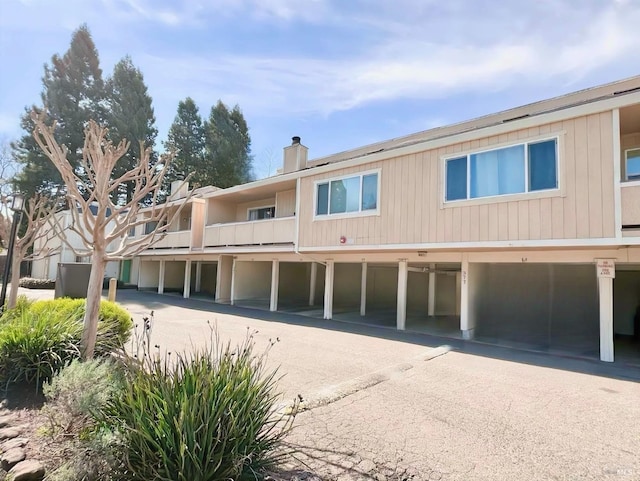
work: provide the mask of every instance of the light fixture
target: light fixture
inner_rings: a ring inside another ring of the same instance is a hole
[[[10,207],[14,212],[18,212],[23,210],[24,204],[24,198],[22,194],[17,193],[13,195],[12,200],[11,207]]]
[[[10,277],[10,273],[12,262],[15,240],[17,233],[17,228],[20,223],[24,204],[24,198],[21,194],[17,193],[12,196],[12,200],[10,208],[14,212],[13,217],[11,231],[9,239],[5,261],[4,272],[2,282],[2,287],[0,291],[0,310],[3,310],[5,304],[7,287]]]

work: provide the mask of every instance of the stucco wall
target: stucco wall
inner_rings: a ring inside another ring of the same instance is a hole
[[[165,269],[164,286],[165,290],[170,289],[182,290],[184,287],[185,261],[165,261]]]
[[[272,262],[260,262],[236,261],[234,299],[236,300],[253,299],[270,299],[271,285]]]
[[[310,273],[310,264],[303,262],[281,262],[279,265],[279,302],[284,303],[296,303],[296,304],[308,302],[309,297]]]
[[[139,267],[139,277],[140,279],[138,287],[141,289],[157,288],[159,279],[159,267],[160,263],[157,261],[141,261]]]

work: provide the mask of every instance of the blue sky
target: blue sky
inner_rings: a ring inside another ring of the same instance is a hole
[[[18,120],[25,106],[38,102],[44,65],[54,53],[65,53],[73,30],[87,22],[97,47],[104,73],[109,75],[116,61],[128,54],[142,71],[154,102],[160,140],[165,137],[180,100],[191,95],[205,117],[217,100],[240,105],[250,126],[257,177],[272,175],[281,164],[282,150],[294,135],[299,135],[313,158],[438,126],[456,122],[640,73],[640,1],[633,0],[257,0],[1,0],[0,9],[0,139],[11,140],[20,135]]]

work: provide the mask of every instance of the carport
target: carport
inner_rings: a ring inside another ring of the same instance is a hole
[[[279,262],[277,309],[282,311],[293,312],[304,315],[322,316],[324,285],[324,265],[314,262]]]
[[[475,338],[522,348],[553,352],[567,353],[598,358],[600,343],[600,329],[598,281],[593,264],[578,264],[525,263],[519,264],[475,264],[470,267],[470,282],[473,286],[473,294],[469,300],[475,316]]]
[[[613,283],[614,341],[615,357],[616,361],[629,362],[636,364],[640,364],[640,322],[636,321],[636,317],[640,318],[640,265],[633,265],[617,264],[615,278]]]
[[[396,263],[384,262],[364,262],[357,263],[333,263],[334,276],[332,294],[332,310],[324,313],[334,319],[380,326],[394,327],[440,335],[460,336],[460,265],[443,265],[400,262]]]
[[[246,307],[265,309],[270,309],[272,288],[271,288],[274,266],[277,265],[277,261],[244,261],[235,259],[234,263],[231,287],[231,304]]]
[[[160,260],[159,288],[158,286],[159,293],[179,293],[184,296],[185,276],[185,270],[189,261],[179,260]]]
[[[218,263],[215,261],[193,261],[191,269],[191,281],[190,285],[191,294],[194,294],[198,297],[211,298],[215,298],[216,293],[217,275],[217,269]]]
[[[157,291],[159,283],[160,262],[157,260],[141,259],[138,265],[138,289],[141,290]]]
[[[407,314],[406,329],[436,335],[451,337],[460,337],[460,323],[461,269],[460,264],[429,264],[411,263],[408,267],[407,294]]]

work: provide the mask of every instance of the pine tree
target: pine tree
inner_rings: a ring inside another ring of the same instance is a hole
[[[175,156],[166,175],[163,190],[168,192],[172,181],[179,180],[184,180],[188,174],[192,173],[191,184],[195,187],[199,187],[214,184],[213,172],[210,166],[205,163],[205,134],[203,122],[195,102],[189,97],[179,102],[176,116],[169,130],[164,146],[167,151],[175,152]]]
[[[229,187],[250,181],[252,176],[252,157],[250,151],[250,137],[247,124],[241,111],[237,105],[230,111],[224,103],[219,101],[212,109],[208,120],[205,125],[206,158],[213,163],[213,185],[223,188]]]
[[[147,147],[153,148],[157,134],[154,112],[151,99],[141,71],[132,64],[131,58],[127,56],[115,65],[113,75],[107,82],[106,90],[108,98],[108,112],[106,116],[106,123],[109,127],[109,139],[115,144],[124,139],[131,139],[131,146],[127,153],[120,159],[113,172],[117,178],[138,164],[141,154]],[[115,195],[114,202],[127,202],[131,200],[134,189],[132,182],[127,182]],[[150,159],[153,164],[157,158],[154,152]],[[140,143],[143,143],[142,152]]]
[[[66,145],[69,150],[68,158],[76,173],[83,175],[77,168],[82,155],[81,151],[84,141],[84,127],[90,118],[100,122],[104,120],[105,97],[104,86],[97,50],[86,25],[83,25],[73,33],[69,50],[61,57],[56,54],[51,58],[51,65],[46,65],[43,78],[42,105],[36,109],[45,113],[48,122],[57,121],[55,133],[56,141]],[[22,172],[16,179],[16,187],[30,196],[37,192],[60,193],[65,191],[60,175],[37,147],[32,135],[34,125],[30,117],[30,112],[35,106],[26,110],[21,119],[21,125],[25,132],[22,138],[13,145],[16,160],[24,166]]]

